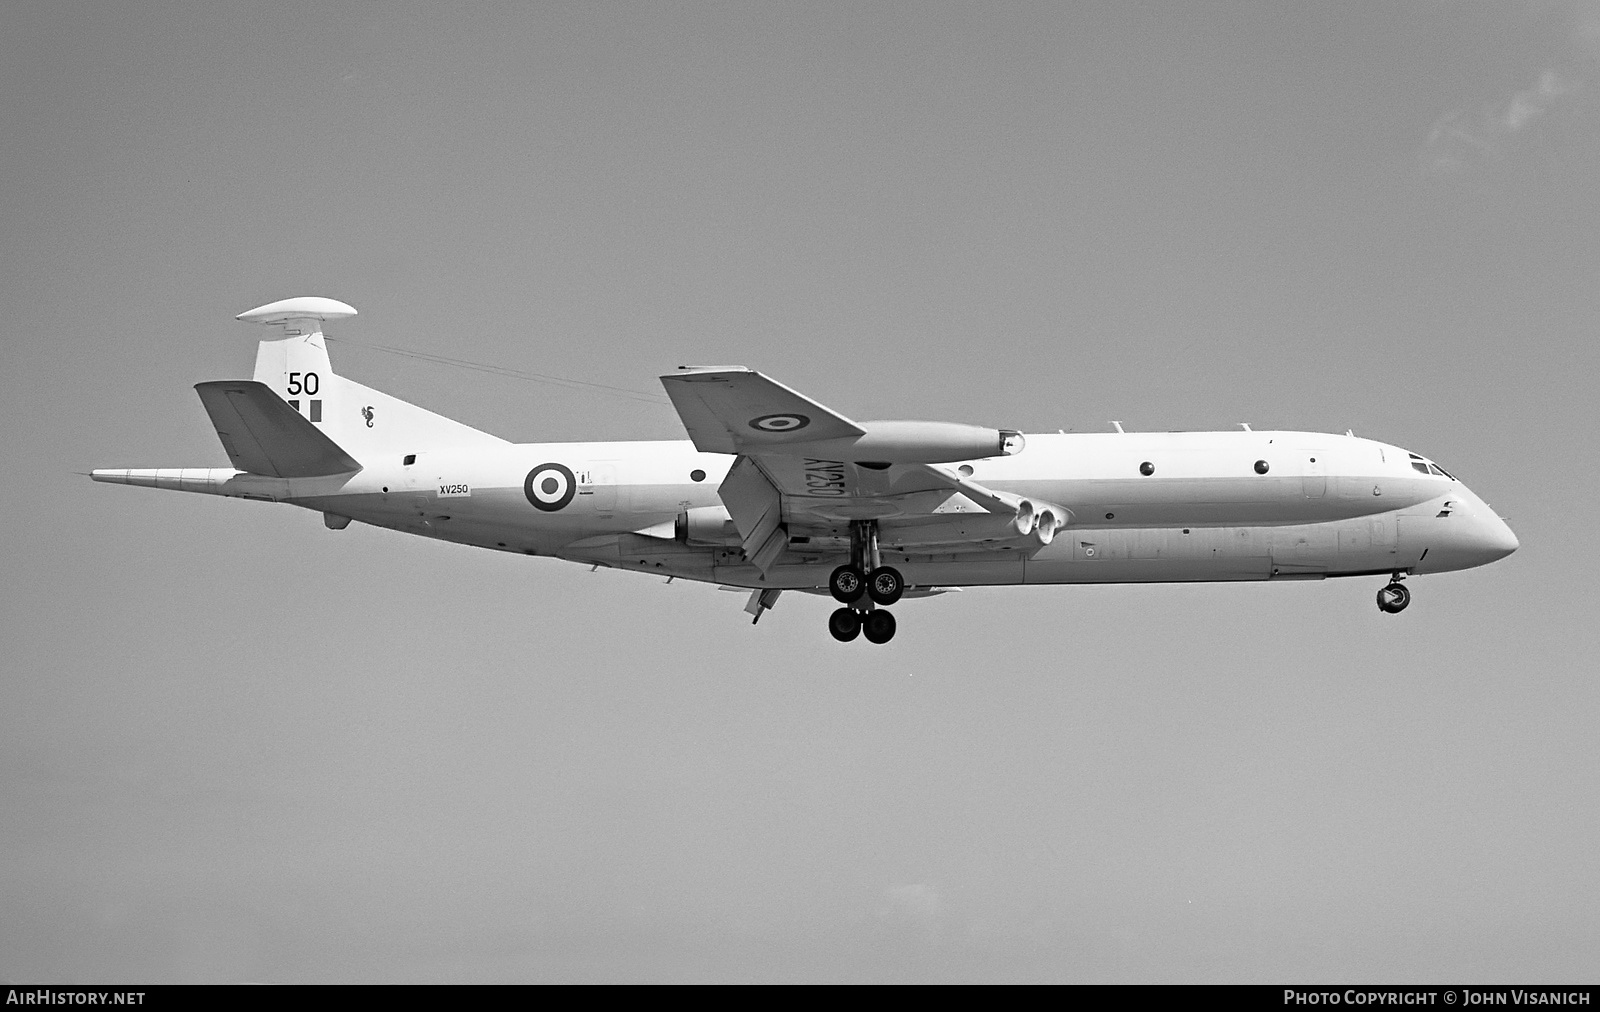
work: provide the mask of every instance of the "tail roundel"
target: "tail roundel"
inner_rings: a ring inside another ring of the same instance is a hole
[[[238,315],[240,321],[282,327],[280,335],[259,342],[253,379],[274,393],[348,457],[365,464],[390,454],[406,454],[477,445],[504,445],[506,441],[334,374],[322,332],[324,323],[354,318],[358,311],[341,301],[320,297],[299,297],[268,304]]]

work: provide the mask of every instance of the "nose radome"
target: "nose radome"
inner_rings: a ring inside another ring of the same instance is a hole
[[[1457,517],[1468,521],[1461,531],[1464,537],[1461,547],[1463,554],[1462,560],[1469,567],[1485,565],[1507,557],[1520,547],[1519,541],[1505,521],[1477,495],[1462,486],[1456,494]]]
[[[1506,522],[1478,497],[1474,495],[1472,505],[1473,521],[1471,538],[1475,552],[1482,560],[1477,565],[1484,565],[1509,556],[1520,547],[1519,541]]]
[[[1504,519],[1494,516],[1492,526],[1492,532],[1490,536],[1491,550],[1497,553],[1495,559],[1503,558],[1515,552],[1520,546],[1520,542]]]

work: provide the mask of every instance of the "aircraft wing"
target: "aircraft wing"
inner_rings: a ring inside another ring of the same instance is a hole
[[[1024,445],[1019,433],[939,422],[882,422],[856,423],[760,373],[741,368],[680,371],[661,378],[698,450],[739,455],[718,491],[739,533],[746,556],[764,572],[799,538],[808,544],[849,537],[851,522],[875,520],[881,544],[927,551],[987,550],[1032,538],[1030,548],[1045,544],[1069,515],[1065,509],[981,486],[941,463],[1015,453]]]
[[[686,369],[660,377],[696,448],[703,452],[738,453],[804,442],[861,437],[866,431],[845,417],[754,370],[737,367],[713,369]]]

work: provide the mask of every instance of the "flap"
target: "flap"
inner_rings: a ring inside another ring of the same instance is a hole
[[[740,456],[719,488],[719,494],[741,536],[741,546],[746,556],[765,573],[782,553],[788,537],[782,526],[782,503],[779,491],[748,456]]]

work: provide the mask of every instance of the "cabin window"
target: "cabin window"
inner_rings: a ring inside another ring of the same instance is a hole
[[[695,469],[690,472],[690,479],[695,482],[700,482],[704,480],[706,476],[706,471],[699,469]]]
[[[1265,460],[1257,460],[1254,465],[1254,469],[1257,474],[1265,475],[1270,471],[1270,464]]]
[[[1155,470],[1155,466],[1152,462],[1146,461],[1139,466],[1140,473],[1145,476],[1150,476],[1154,474]]]
[[[416,460],[416,454],[408,454],[403,457],[403,465],[408,466],[413,465]]]

